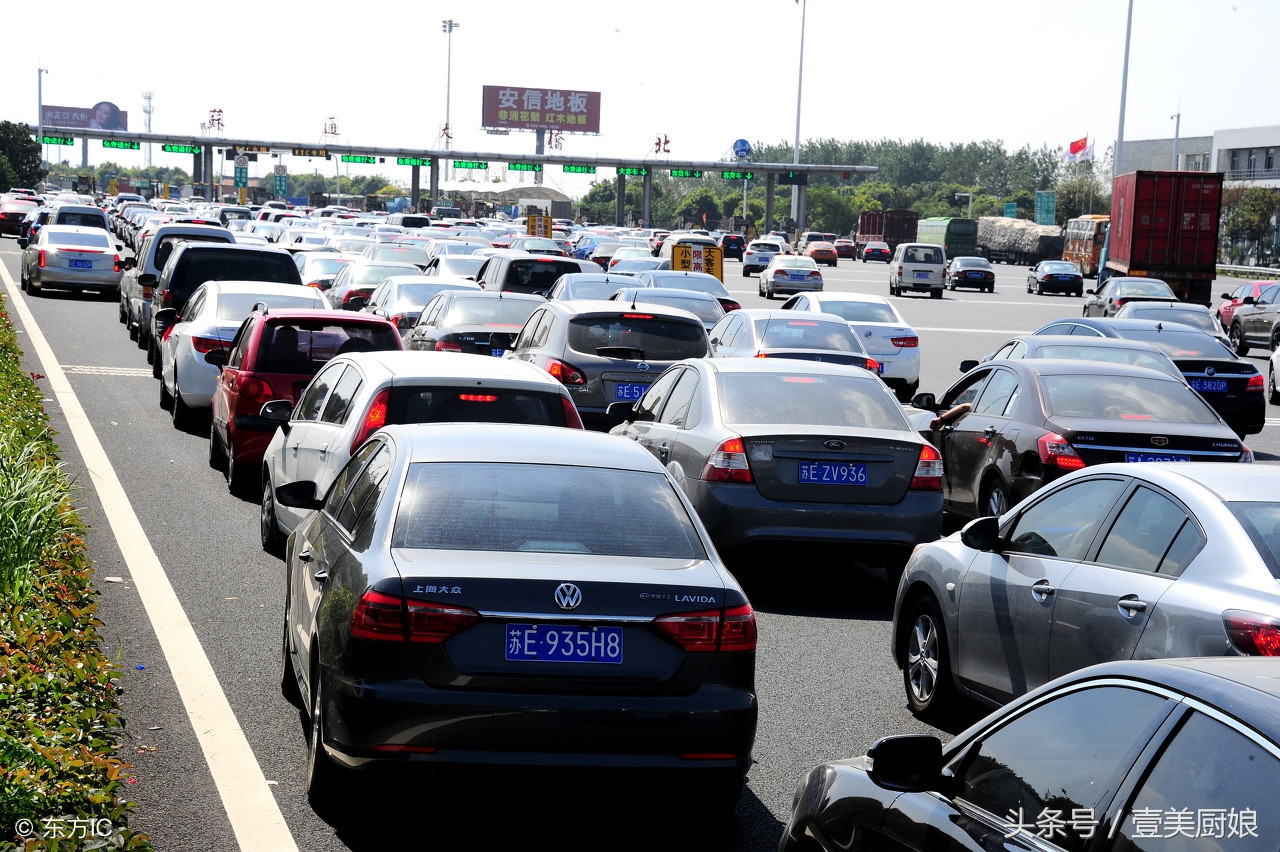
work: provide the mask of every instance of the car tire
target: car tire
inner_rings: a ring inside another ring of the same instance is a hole
[[[20,290],[24,292],[28,290],[28,279],[26,274],[24,270],[20,269]]]
[[[1043,286],[1042,282],[1037,282],[1035,294],[1038,296],[1044,296]]]
[[[246,470],[244,465],[236,461],[233,446],[229,446],[226,451],[226,462],[224,473],[229,493],[236,495],[240,495],[248,491],[250,472]]]
[[[29,277],[28,278],[27,290],[30,295],[37,297],[42,297],[44,293],[42,285]]]
[[[981,488],[977,517],[992,516],[1000,516],[1007,512],[1011,504],[1007,486],[1001,478],[994,476]]]
[[[169,411],[173,403],[173,398],[164,382],[160,380],[159,404],[162,410]]]
[[[1242,327],[1240,323],[1233,323],[1229,331],[1229,337],[1233,351],[1239,356],[1246,356],[1250,350],[1250,346],[1245,343],[1243,336]]]
[[[130,338],[135,340],[139,349],[147,349],[151,341],[150,335],[147,330],[142,324],[141,318],[135,323],[136,337]],[[151,363],[149,358],[147,363]]]
[[[260,513],[260,539],[263,550],[271,555],[282,556],[284,540],[279,529],[275,511],[273,485],[268,477],[263,486]]]
[[[210,426],[208,452],[208,463],[211,468],[225,474],[228,462],[228,456],[218,437],[215,424],[211,421]]]
[[[174,428],[186,432],[194,418],[191,410],[182,399],[175,369],[172,397],[172,405],[170,409]]]
[[[758,283],[758,297],[765,297],[764,283],[762,279]]]
[[[992,294],[994,293],[994,285],[990,285],[986,288],[986,292]]]
[[[1270,404],[1275,405],[1280,405],[1280,391],[1278,391],[1276,386],[1274,369],[1269,364],[1268,374],[1267,391]]]
[[[162,358],[157,346],[152,339],[147,345],[148,357],[148,363],[151,364],[153,377],[158,379],[161,377],[162,363]]]
[[[894,284],[891,279],[889,286],[889,291],[891,296],[897,296],[898,294],[897,290]]]
[[[338,795],[345,786],[345,774],[340,767],[329,758],[323,747],[324,730],[322,677],[317,670],[313,677],[313,698],[311,704],[311,713],[305,781],[308,801],[317,810],[324,811],[333,805]]]
[[[1083,291],[1082,289],[1078,289],[1074,292],[1074,296],[1077,298],[1082,298],[1083,296]]]
[[[289,616],[287,601],[282,635],[280,686],[282,696],[291,704],[302,710],[304,704],[297,680],[295,668],[292,661],[291,646],[288,630]]]
[[[930,291],[930,298],[941,300],[944,294],[943,290],[941,288]]]
[[[926,594],[914,603],[907,618],[902,621],[903,674],[904,686],[910,710],[918,716],[939,716],[955,702],[955,691],[951,678],[949,652],[940,611],[932,596]]]
[[[748,268],[744,266],[742,270],[742,277],[750,277],[750,274]]]
[[[140,334],[140,327],[138,323],[133,322],[131,317],[125,321],[128,332],[129,338],[132,341],[137,342]]]

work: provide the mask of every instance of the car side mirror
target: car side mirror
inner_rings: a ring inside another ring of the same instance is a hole
[[[965,546],[975,550],[988,552],[997,550],[1000,542],[999,523],[999,518],[991,516],[976,519],[965,525],[961,531],[961,541]]]
[[[280,423],[286,423],[290,420],[293,408],[293,404],[287,399],[270,400],[261,407],[259,414],[262,418]]]
[[[489,345],[491,349],[497,349],[508,350],[512,349],[517,335],[509,332],[505,333],[496,332],[490,334],[489,341]]]
[[[24,249],[28,246],[28,242],[25,238],[19,237],[17,240],[17,244],[19,248]]]
[[[366,297],[355,295],[344,300],[342,305],[343,309],[350,311],[359,311],[366,307],[368,303]]]
[[[137,276],[137,283],[141,286],[154,286],[157,282],[157,275],[149,273],[145,273]]]
[[[228,353],[222,349],[213,349],[204,354],[204,359],[206,363],[217,367],[221,370],[227,362],[227,357]]]
[[[935,396],[931,393],[923,392],[917,394],[912,398],[911,402],[914,407],[924,410],[932,411],[936,413],[938,410],[938,405]]]
[[[1224,293],[1220,294],[1219,298],[1227,300],[1232,300],[1233,297],[1229,294],[1227,293]]]
[[[1028,267],[1029,271],[1036,271],[1036,267],[1034,266],[1030,266],[1032,267]]]
[[[123,251],[124,249],[124,244],[122,243],[116,243],[115,246],[116,251]]]
[[[313,481],[299,480],[276,487],[275,498],[278,503],[288,507],[309,510],[319,510],[323,505],[323,501],[315,497],[316,485]]]
[[[961,362],[959,368],[962,373],[966,373],[978,366],[980,362],[978,360],[970,359],[966,359]]]
[[[416,315],[401,315],[396,318],[395,323],[398,329],[402,331],[411,329],[416,325],[418,318]]]
[[[122,259],[121,263],[122,269],[129,270],[136,268],[137,264],[136,259],[132,257]]]
[[[631,422],[636,422],[638,413],[632,402],[619,401],[610,403],[606,408],[606,414],[609,418],[620,421]]]
[[[153,321],[159,326],[165,326],[174,324],[179,320],[176,308],[164,308],[153,313]]]
[[[1086,289],[1086,294],[1091,295],[1095,295],[1095,290],[1093,289],[1088,289],[1087,291]]]
[[[721,339],[717,338],[711,338],[709,342],[710,342],[711,345],[719,345]]]
[[[1242,301],[1242,305],[1252,305],[1256,303],[1255,297],[1250,296],[1246,296]]]
[[[871,764],[867,771],[871,781],[883,789],[901,792],[923,792],[938,789],[941,781],[942,763],[942,743],[938,737],[930,735],[904,735],[881,738],[866,752]]]

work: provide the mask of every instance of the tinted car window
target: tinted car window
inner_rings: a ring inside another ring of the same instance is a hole
[[[818,349],[826,349],[850,352],[862,352],[862,348],[847,325],[815,320],[775,319],[755,320],[755,326],[763,347]]]
[[[1125,314],[1126,318],[1153,320],[1167,322],[1176,322],[1191,326],[1212,334],[1219,334],[1219,329],[1214,320],[1213,316],[1207,312],[1170,309],[1161,307],[1157,308],[1146,308],[1136,307],[1126,310]]]
[[[447,313],[440,323],[448,325],[474,325],[516,327],[522,327],[538,305],[539,301],[487,298],[457,298],[450,303]]]
[[[1244,852],[1272,852],[1280,847],[1280,811],[1274,805],[1275,790],[1280,788],[1280,760],[1247,736],[1203,714],[1194,712],[1176,735],[1138,791],[1117,827],[1119,836],[1112,848],[1123,852],[1134,850],[1228,850]]]
[[[636,405],[637,411],[643,415],[647,415],[647,419],[655,419],[663,404],[667,399],[675,384],[683,370],[679,369],[674,369],[660,377],[644,394]]]
[[[807,374],[798,372],[793,374],[730,373],[721,375],[719,386],[719,403],[724,422],[731,424],[770,424],[861,427],[897,430],[910,429],[901,408],[891,396],[883,391],[878,381],[852,376]]]
[[[1098,556],[1099,562],[1131,569],[1156,572],[1188,517],[1181,507],[1157,492],[1140,487],[1133,493],[1108,533]]]
[[[857,322],[868,322],[901,323],[890,306],[879,303],[844,301],[829,301],[821,303],[821,311],[838,316],[848,321]]]
[[[1280,579],[1280,503],[1248,502],[1233,502],[1225,504],[1240,523],[1275,578]]]
[[[686,358],[701,357],[707,354],[707,337],[703,325],[656,317],[647,319],[640,316],[617,315],[602,317],[582,317],[569,320],[568,341],[571,348],[578,352],[609,357],[639,358],[651,360],[682,360]]]
[[[1049,345],[1041,347],[1038,351],[1038,357],[1049,359],[1070,359],[1094,361],[1140,366],[1177,376],[1181,375],[1167,359],[1151,352],[1113,347],[1101,347],[1091,346],[1087,343],[1069,345]]]
[[[956,772],[961,791],[957,797],[1011,823],[1034,826],[1045,809],[1057,810],[1069,820],[1074,810],[1099,816],[1120,779],[1165,714],[1166,698],[1146,692],[1122,687],[1099,687],[1071,693],[1035,708],[995,731],[969,750]],[[1079,831],[1069,827],[1052,841],[1067,850],[1082,850],[1088,839]]]
[[[393,388],[388,402],[387,419],[388,424],[442,422],[485,422],[559,426],[566,426],[563,399],[557,392],[516,391],[487,388],[481,393],[460,391],[457,386],[444,387],[402,386]]]
[[[105,248],[109,246],[107,235],[98,233],[81,233],[44,231],[48,235],[47,242],[53,245],[61,245]]]
[[[1160,349],[1171,358],[1192,358],[1196,357],[1225,358],[1230,357],[1219,340],[1202,332],[1167,330],[1162,331],[1139,329],[1125,331],[1126,338],[1149,343]]]
[[[668,403],[663,410],[660,418],[660,422],[678,426],[684,423],[699,383],[699,375],[697,371],[692,369],[686,369],[682,374],[676,386],[669,396]]]
[[[535,293],[549,290],[561,275],[582,272],[582,267],[577,262],[529,258],[516,258],[511,261],[502,289],[528,293]]]
[[[343,376],[335,386],[326,403],[320,421],[329,423],[340,424],[344,422],[351,405],[352,400],[362,384],[362,378],[356,369],[348,369]]]
[[[978,402],[972,409],[975,413],[999,416],[1003,414],[1018,391],[1018,382],[1015,375],[1005,370],[996,370],[987,384]]]
[[[1135,377],[1112,377],[1104,375],[1075,375],[1071,376],[1043,376],[1040,381],[1049,410],[1055,415],[1129,421],[1154,421],[1203,424],[1216,423],[1217,418],[1212,409],[1190,388],[1178,383]]]
[[[399,349],[399,336],[395,329],[384,326],[344,325],[338,323],[285,321],[270,324],[263,330],[257,354],[256,367],[257,372],[292,374],[314,374],[352,340],[367,341],[367,351],[389,351]]]
[[[342,526],[355,535],[371,515],[380,497],[385,479],[390,466],[391,455],[385,444],[375,444],[379,449],[360,473],[336,513],[335,520]]]
[[[313,421],[317,419],[326,396],[330,388],[338,379],[345,366],[340,364],[317,375],[306,391],[293,412],[292,419],[297,420]]]
[[[371,441],[364,444],[352,457],[339,473],[332,484],[325,501],[324,511],[337,519],[341,513],[346,502],[346,498],[360,472],[373,454],[385,445],[380,441]]]
[[[57,217],[55,224],[72,226],[93,227],[105,229],[107,225],[105,216],[99,214],[72,212],[60,212]]]
[[[216,316],[218,320],[233,321],[242,319],[254,310],[255,305],[261,303],[272,309],[307,308],[319,307],[315,298],[309,293],[293,296],[274,294],[232,293],[223,293],[218,296]]]
[[[1083,558],[1091,541],[1096,527],[1105,516],[1106,510],[1125,485],[1121,480],[1097,479],[1074,484],[1058,491],[1039,501],[1020,515],[1009,534],[1005,553],[1026,553],[1075,561]]]
[[[663,475],[623,470],[540,464],[422,463],[412,465],[408,472],[393,533],[392,547],[484,551],[570,553],[680,559],[706,559],[706,553],[693,525],[668,480]]]

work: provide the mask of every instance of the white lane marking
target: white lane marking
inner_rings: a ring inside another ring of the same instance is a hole
[[[151,546],[108,457],[55,356],[6,268],[0,263],[0,276],[5,283],[10,301],[19,316],[83,458],[111,528],[153,626],[242,852],[294,852],[298,849],[271,790],[160,561]]]
[[[62,365],[62,370],[66,373],[90,375],[141,377],[152,378],[152,370],[145,368],[123,368],[88,365]]]

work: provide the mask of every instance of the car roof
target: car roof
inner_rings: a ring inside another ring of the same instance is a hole
[[[1153,462],[1144,464],[1139,470],[1142,476],[1176,494],[1193,484],[1202,487],[1224,502],[1280,502],[1280,466],[1258,464],[1248,465],[1226,465],[1208,462]],[[1133,466],[1128,464],[1111,463],[1087,467],[1090,472],[1134,474]]]
[[[353,323],[380,326],[393,326],[390,320],[370,313],[347,311],[337,311],[325,308],[306,309],[302,308],[270,308],[267,313],[256,313],[267,322],[278,322],[319,321],[328,324],[345,325]],[[299,285],[286,285],[294,287]]]
[[[837,292],[819,291],[815,292],[802,294],[808,297],[814,298],[819,302],[850,302],[871,303],[892,305],[894,303],[886,297],[870,294],[846,292]]]
[[[563,465],[608,468],[662,474],[663,468],[653,455],[637,443],[621,436],[557,427],[513,424],[459,423],[409,424],[384,427],[382,431],[399,443],[407,445],[406,450],[412,462],[482,462]],[[458,357],[444,354],[445,358]]]
[[[314,295],[319,293],[316,289],[307,287],[303,288],[296,284],[277,282],[257,281],[250,279],[242,280],[211,280],[203,283],[207,285],[212,285],[210,289],[229,294],[256,293],[284,295],[291,295],[305,290]]]
[[[1046,323],[1042,328],[1062,322],[1073,322],[1088,327],[1119,332],[1125,330],[1153,330],[1160,326],[1161,330],[1185,332],[1191,332],[1212,337],[1202,330],[1189,325],[1168,321],[1125,318],[1069,317]]]
[[[805,360],[754,358],[699,358],[689,359],[685,363],[701,365],[708,370],[720,374],[735,373],[800,374],[813,374],[847,376],[879,382],[879,378],[873,373],[862,368],[850,365]]]
[[[1009,339],[1025,341],[1029,348],[1040,348],[1057,345],[1086,346],[1119,349],[1128,349],[1152,352],[1164,354],[1151,343],[1135,339],[1104,337],[1088,337],[1077,335],[1044,335],[1024,334],[1015,336]]]
[[[89,226],[69,225],[46,225],[40,232],[54,234],[60,233],[75,234],[105,234],[106,232],[101,228]]]
[[[819,320],[835,323],[847,327],[848,321],[834,314],[814,311],[802,311],[762,308],[742,309],[728,313],[726,316],[744,316],[752,320],[765,319],[779,319],[812,321]]]
[[[446,384],[471,387],[482,386],[486,381],[516,387],[543,391],[550,389],[559,392],[564,386],[547,372],[523,361],[462,353],[387,350],[350,353],[335,357],[331,363],[341,358],[354,360],[370,380],[376,382],[389,381],[394,386],[418,382],[426,378]]]
[[[239,252],[240,253],[280,255],[291,259],[293,255],[281,248],[267,247],[255,245],[238,244],[233,242],[226,243],[202,241],[193,241],[189,242],[183,241],[177,246],[177,251]]]
[[[1136,378],[1150,378],[1155,377],[1178,384],[1185,385],[1184,381],[1168,373],[1145,367],[1108,362],[1079,359],[1036,359],[994,359],[981,363],[980,368],[986,368],[996,365],[1011,366],[1039,376],[1056,375],[1118,375]]]
[[[573,299],[547,302],[558,310],[575,316],[608,315],[631,312],[630,305],[618,301],[593,299]],[[670,319],[686,320],[697,324],[702,328],[703,322],[691,312],[681,309],[655,303],[646,303],[644,313]]]

